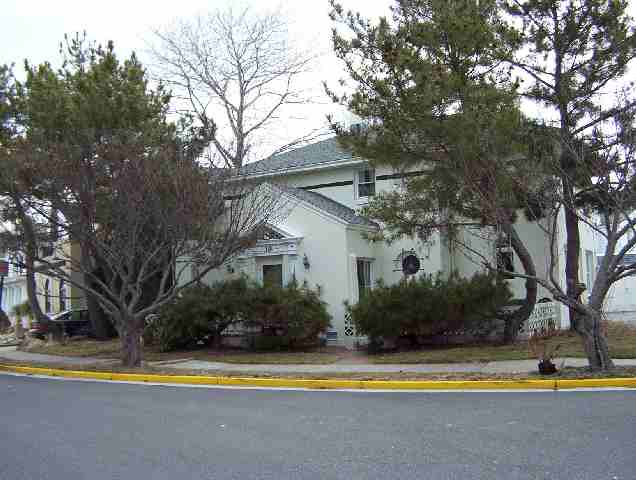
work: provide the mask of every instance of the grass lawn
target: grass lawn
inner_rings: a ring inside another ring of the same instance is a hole
[[[300,351],[296,352],[248,352],[236,350],[215,350],[203,349],[169,352],[159,352],[156,347],[149,346],[144,349],[143,361],[170,361],[184,359],[192,359],[219,362],[242,364],[325,364],[336,362],[341,357],[336,353],[332,353],[331,349],[318,349],[307,352]],[[120,343],[118,339],[106,341],[99,341],[87,339],[72,339],[65,344],[46,345],[29,348],[29,352],[63,356],[109,358],[118,358],[120,354]]]
[[[534,358],[528,348],[527,342],[521,341],[513,345],[498,345],[490,344],[463,346],[445,346],[427,347],[417,350],[382,354],[369,357],[372,363],[386,364],[445,363],[482,362],[504,360],[521,360]],[[610,353],[613,358],[636,358],[636,327],[620,322],[609,322],[608,327],[608,337]],[[549,340],[550,345],[561,345],[556,355],[560,357],[585,357],[581,339],[577,334],[569,332],[563,332]]]
[[[425,347],[421,349],[376,355],[356,355],[356,363],[391,364],[447,363],[482,362],[506,360],[533,359],[525,340],[513,345],[496,345],[492,344],[461,346],[445,346]],[[345,364],[353,353],[330,347],[304,352],[248,352],[237,350],[219,350],[201,349],[161,353],[155,347],[149,346],[144,349],[144,361],[170,361],[182,359],[190,359],[239,364],[330,364],[342,359]],[[67,343],[29,348],[31,352],[55,355],[82,357],[119,358],[120,353],[120,345],[118,340],[102,341],[83,339],[72,340]],[[607,327],[611,354],[613,358],[636,358],[636,327],[619,322],[610,322]],[[550,340],[550,344],[559,344],[558,357],[585,357],[581,341],[578,335],[568,332],[564,332]]]

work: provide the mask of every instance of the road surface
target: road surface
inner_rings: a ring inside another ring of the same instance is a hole
[[[198,479],[436,479],[496,479],[633,480],[636,476],[636,391],[589,392],[425,393],[311,392],[189,388],[54,380],[0,375],[0,480]]]

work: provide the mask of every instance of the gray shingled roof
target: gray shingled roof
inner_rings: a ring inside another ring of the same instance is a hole
[[[352,209],[344,205],[321,194],[312,191],[304,190],[300,188],[282,187],[282,190],[295,197],[314,206],[319,209],[339,218],[350,224],[372,227],[379,227],[378,224],[359,215]]]
[[[346,150],[337,144],[336,136],[328,139],[317,142],[252,163],[243,166],[242,170],[242,174],[250,175],[280,172],[340,161],[348,161],[354,159],[352,152]]]

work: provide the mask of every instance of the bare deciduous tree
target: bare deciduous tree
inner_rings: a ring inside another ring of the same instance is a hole
[[[190,113],[213,134],[211,139],[212,159],[221,161],[226,167],[239,168],[251,158],[259,135],[267,128],[280,121],[285,109],[290,105],[308,103],[308,97],[299,84],[299,77],[308,71],[313,56],[298,49],[288,42],[286,21],[280,12],[260,14],[247,9],[239,10],[230,8],[206,14],[201,14],[191,20],[179,20],[170,27],[154,30],[155,44],[151,49],[162,80],[175,90],[175,98],[185,100]],[[317,132],[313,132],[277,149],[276,153],[310,139]]]

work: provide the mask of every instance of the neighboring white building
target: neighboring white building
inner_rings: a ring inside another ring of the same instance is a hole
[[[22,266],[23,261],[19,254],[14,255],[6,255],[0,258],[9,262],[9,275],[4,278],[4,282],[1,301],[2,310],[9,316],[12,324],[15,324],[16,319],[12,312],[14,306],[21,304],[27,300],[26,277],[24,269]],[[26,327],[26,319],[22,319],[24,326]]]
[[[372,169],[366,161],[339,147],[335,137],[244,166],[243,172],[246,176],[270,181],[283,190],[292,203],[291,213],[279,224],[273,225],[254,248],[245,251],[222,268],[210,273],[205,280],[209,282],[243,273],[258,281],[284,285],[294,278],[301,283],[305,281],[312,287],[319,286],[333,318],[334,336],[339,344],[352,345],[358,340],[351,324],[345,315],[344,302],[356,303],[361,293],[381,279],[389,285],[403,278],[401,260],[407,255],[415,255],[422,265],[417,275],[457,272],[467,276],[483,269],[480,261],[467,255],[464,249],[450,248],[443,236],[435,235],[426,245],[416,239],[406,238],[391,244],[369,241],[364,236],[382,227],[356,214],[356,210],[365,205],[374,194],[401,188],[402,176],[388,167]],[[549,243],[543,229],[520,218],[517,228],[533,256],[539,275],[545,275],[549,264]],[[475,227],[462,232],[464,242],[491,259],[495,256],[495,231]],[[565,327],[569,324],[566,308],[556,306],[556,324]],[[511,280],[511,286],[516,297],[521,298],[525,295],[524,279]],[[513,255],[511,259],[516,272],[523,268]],[[562,280],[564,275],[562,263],[555,270]],[[539,299],[551,296],[540,286]],[[558,241],[561,259],[564,242]]]
[[[636,324],[636,276],[631,276],[618,281],[611,287],[606,297],[605,312],[609,320],[631,322]],[[627,254],[625,257],[625,263],[636,263],[636,254]]]
[[[610,289],[606,297],[605,306],[605,312],[608,319],[618,321],[624,321],[636,323],[636,276],[631,276],[618,281]],[[636,263],[636,251],[632,250],[631,253],[626,254],[623,260],[623,264],[630,265]],[[627,239],[623,239],[620,245],[624,245]],[[597,261],[601,260],[602,256],[600,254]],[[603,254],[603,249],[598,251]]]

